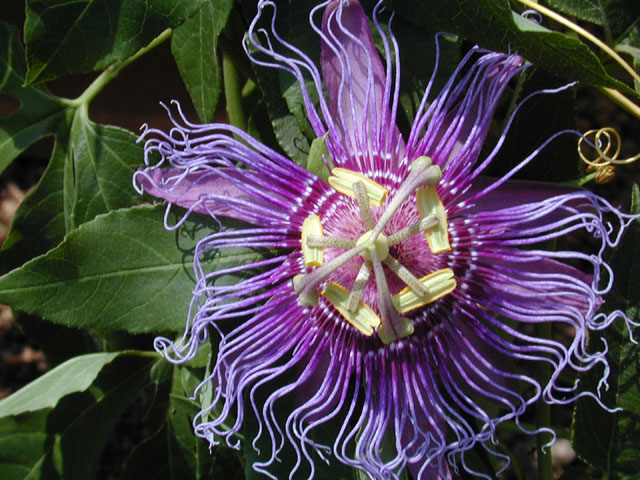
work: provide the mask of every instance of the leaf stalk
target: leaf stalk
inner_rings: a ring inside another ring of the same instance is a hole
[[[81,95],[74,99],[66,100],[67,105],[73,107],[79,107],[83,105],[87,105],[103,90],[105,86],[118,76],[124,68],[171,37],[172,29],[168,28],[159,35],[146,46],[141,49],[133,55],[125,59],[115,62],[105,69],[89,86]]]

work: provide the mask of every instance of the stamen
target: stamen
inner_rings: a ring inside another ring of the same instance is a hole
[[[427,290],[418,278],[417,278],[405,267],[396,259],[392,257],[388,257],[384,262],[416,295],[422,297],[428,294]]]
[[[403,242],[407,240],[418,233],[422,232],[437,225],[439,221],[435,215],[430,215],[411,225],[387,237],[387,242],[389,246],[392,246]]]
[[[307,247],[335,248],[346,249],[350,249],[356,246],[356,242],[350,239],[339,237],[318,236],[312,235],[314,236],[308,236],[306,240]]]
[[[405,313],[422,307],[435,301],[452,292],[456,288],[457,284],[452,270],[447,268],[439,270],[421,278],[420,281],[428,292],[427,295],[421,296],[416,295],[408,286],[395,295],[392,300],[394,305],[398,312]]]
[[[408,319],[399,315],[394,307],[383,267],[375,249],[372,249],[371,254],[378,295],[378,303],[381,319],[381,324],[378,330],[378,335],[382,342],[387,344],[399,338],[403,338],[414,333],[414,328],[412,322]]]
[[[309,245],[309,237],[319,238],[323,238],[323,228],[320,217],[315,214],[311,214],[304,220],[301,235],[301,239],[302,249],[305,267],[309,268],[313,266],[318,266],[322,264],[324,260],[324,251],[321,247],[324,245]]]
[[[330,274],[352,259],[361,254],[368,246],[363,244],[355,247],[345,252],[328,262],[323,264],[311,272],[306,274],[299,274],[293,277],[293,283],[294,289],[298,294],[298,301],[301,306],[313,306],[317,305],[318,297],[318,288],[321,282]]]
[[[447,251],[451,251],[448,229],[448,221],[444,206],[435,188],[430,187],[426,188],[419,188],[416,197],[419,214],[421,218],[425,218],[435,215],[438,220],[438,224],[433,228],[426,231],[427,240],[431,251],[435,254]]]
[[[354,313],[357,307],[363,291],[369,279],[371,271],[371,262],[365,261],[361,267],[357,275],[347,302],[347,310]]]
[[[439,167],[435,165],[430,165],[430,159],[427,157],[420,157],[413,162],[411,168],[411,172],[400,187],[388,205],[372,232],[372,238],[376,238],[383,230],[386,225],[396,212],[410,195],[420,186],[426,184],[433,187],[442,178],[442,173]]]
[[[374,329],[380,325],[381,321],[377,314],[364,302],[358,301],[356,310],[351,312],[347,307],[350,296],[348,290],[342,286],[334,282],[329,282],[321,293],[352,326],[365,335],[370,336],[374,333]]]
[[[359,181],[353,184],[354,193],[355,193],[361,215],[365,228],[368,231],[373,229],[375,225],[372,215],[371,210],[368,199],[366,187],[362,181]]]
[[[364,183],[369,203],[376,206],[381,206],[388,193],[388,190],[376,182],[357,172],[342,168],[334,168],[331,172],[328,182],[334,189],[341,193],[353,198],[357,198],[354,189],[354,184],[360,181]]]

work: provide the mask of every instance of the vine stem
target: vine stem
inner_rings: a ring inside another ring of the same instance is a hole
[[[67,105],[74,107],[86,106],[102,91],[104,87],[120,74],[120,72],[130,64],[171,37],[172,29],[168,28],[159,35],[147,45],[138,51],[133,55],[123,60],[115,62],[104,70],[89,86],[81,95],[74,99],[66,100]]]
[[[554,480],[551,449],[548,445],[545,449],[545,445],[550,441],[550,435],[548,431],[551,427],[551,418],[550,405],[545,402],[542,397],[536,402],[535,420],[537,429],[547,429],[547,431],[539,432],[536,437],[537,443],[538,465],[538,480]],[[538,367],[537,373],[539,383],[546,386],[551,376],[551,367],[547,362],[542,362]],[[546,322],[538,324],[538,337],[546,339],[551,339],[552,334],[551,323]]]
[[[240,83],[240,78],[234,62],[230,55],[223,49],[223,78],[226,106],[229,122],[234,126],[242,130],[246,131],[247,124],[242,102],[242,86]]]
[[[589,182],[590,181],[595,179],[597,175],[597,172],[592,172],[588,174],[575,180],[571,180],[562,183],[565,185],[580,187]]]
[[[605,87],[600,87],[601,91],[603,91],[610,99],[623,108],[637,117],[640,118],[640,107],[625,96],[617,90]]]

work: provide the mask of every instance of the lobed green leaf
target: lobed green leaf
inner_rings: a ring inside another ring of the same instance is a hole
[[[158,480],[207,479],[223,478],[227,479],[242,478],[242,472],[236,452],[225,446],[218,446],[210,450],[207,441],[196,436],[193,430],[193,419],[200,409],[197,403],[190,398],[202,375],[201,369],[195,370],[185,366],[172,367],[172,374],[163,380],[169,392],[165,413],[164,424],[156,433],[135,449],[127,459],[121,476],[122,480],[130,480],[149,477]]]
[[[5,399],[0,400],[0,417],[25,413],[43,409],[55,407],[59,400],[70,393],[86,391],[104,367],[124,352],[101,352],[74,357],[38,378]]]
[[[204,0],[82,0],[71,2],[64,0],[52,0],[48,1],[28,0],[26,4],[26,20],[24,30],[28,68],[26,76],[26,84],[51,80],[66,75],[104,69],[115,62],[129,57],[145,46],[166,29],[179,26],[199,10]]]
[[[639,96],[632,89],[609,75],[600,62],[587,45],[576,39],[562,33],[547,30],[532,22],[518,17],[517,23],[507,0],[457,0],[446,2],[435,0],[427,0],[417,3],[411,0],[393,0],[392,4],[398,15],[414,25],[443,30],[459,35],[485,48],[497,51],[517,52],[529,61],[542,68],[569,81],[580,81],[590,85],[613,88],[631,96]]]
[[[96,463],[110,436],[116,421],[148,380],[152,359],[134,354],[122,355],[103,367],[99,375],[92,383],[90,390],[70,394],[63,397],[54,408],[47,408],[14,416],[0,418],[0,478],[9,480],[45,478],[50,479],[93,479]]]
[[[323,136],[324,137],[317,138],[312,141],[306,165],[307,170],[323,180],[327,182],[330,175],[330,170],[327,165],[331,166],[332,159],[326,145],[326,141],[327,135]]]
[[[136,168],[140,166],[143,155],[142,146],[137,144],[135,135],[129,131],[116,127],[97,124],[89,120],[84,109],[76,109],[69,131],[58,134],[50,162],[36,189],[27,196],[17,212],[7,239],[2,248],[2,256],[4,271],[12,269],[58,245],[66,234],[79,225],[109,211],[135,205],[140,199],[132,186],[131,179]]]
[[[603,27],[606,34],[613,38],[616,38],[628,29],[632,24],[637,23],[640,18],[640,3],[633,0],[548,0],[549,6],[559,12]]]
[[[233,4],[232,0],[215,1],[211,0],[203,0],[202,6],[198,12],[175,29],[172,37],[171,50],[185,84],[200,118],[204,123],[211,123],[221,90],[221,71],[216,51],[219,36],[225,26]]]
[[[34,86],[23,88],[26,68],[23,49],[16,27],[0,21],[0,93],[12,97],[20,103],[20,108],[7,117],[0,118],[0,173],[4,170],[14,159],[30,145],[41,138],[56,133],[60,126],[67,123],[72,112],[62,100],[49,93],[42,87]]]
[[[212,225],[190,219],[181,230],[167,233],[163,225],[163,206],[152,207],[142,206],[102,215],[72,231],[58,247],[0,278],[0,301],[20,310],[39,315],[50,321],[68,326],[105,330],[126,330],[133,333],[183,330],[194,283],[192,271],[192,250],[197,240],[210,233]],[[209,259],[206,269],[216,270],[257,260],[260,255],[249,249],[224,249]],[[224,281],[237,281],[237,277],[229,276]]]

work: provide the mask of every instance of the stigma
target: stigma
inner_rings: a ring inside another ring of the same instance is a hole
[[[434,271],[418,278],[392,254],[392,248],[419,234],[425,235],[429,249],[425,249],[424,255],[434,255],[451,250],[446,212],[435,187],[442,177],[440,168],[432,163],[430,157],[420,157],[412,162],[409,173],[401,185],[393,193],[375,181],[359,173],[342,168],[334,168],[327,182],[338,192],[355,200],[365,232],[355,238],[329,236],[325,235],[321,216],[314,214],[309,215],[302,225],[301,246],[306,273],[294,276],[293,285],[301,305],[317,305],[320,294],[334,308],[347,323],[365,336],[377,335],[383,343],[387,344],[410,335],[414,332],[413,322],[406,314],[436,301],[454,291],[457,285],[453,270],[446,268]],[[414,195],[419,220],[390,234],[382,233],[407,200]],[[361,258],[361,266],[350,289],[329,279],[332,274],[356,258]],[[369,305],[361,299],[365,289],[374,280],[377,293],[376,304]],[[395,275],[405,286],[395,294],[391,293],[387,279],[388,274]],[[327,262],[323,261],[326,247],[345,251]],[[381,208],[386,201],[386,205],[375,221],[371,206]]]

